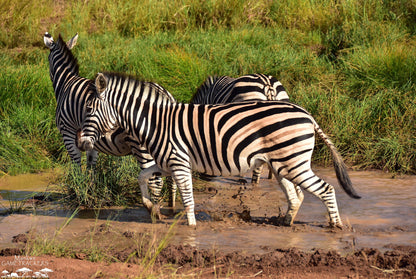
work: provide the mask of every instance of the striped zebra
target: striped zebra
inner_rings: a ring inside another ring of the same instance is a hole
[[[315,138],[315,129],[331,151],[338,180],[347,194],[354,198],[360,198],[353,188],[342,159],[335,147],[310,114],[300,107],[292,103],[276,101],[260,102],[233,103],[221,105],[205,105],[173,103],[155,93],[146,83],[138,81],[130,77],[111,73],[99,73],[96,78],[96,93],[89,96],[87,107],[87,116],[82,129],[80,142],[85,150],[91,150],[99,137],[120,128],[127,132],[132,140],[145,148],[154,158],[156,165],[141,171],[138,178],[144,206],[151,212],[153,206],[146,191],[148,179],[155,175],[171,175],[179,189],[189,225],[196,225],[192,184],[192,171],[219,176],[229,176],[240,175],[252,170],[265,162],[271,167],[276,178],[282,177],[306,190],[321,199],[328,211],[331,226],[343,227],[337,206],[334,187],[315,175],[310,167]],[[285,222],[292,224],[298,209],[290,200]]]
[[[65,44],[60,34],[58,41],[55,42],[50,34],[46,32],[44,36],[44,43],[51,50],[48,58],[49,62],[50,77],[54,88],[57,105],[56,108],[56,124],[58,129],[62,136],[65,147],[69,154],[71,160],[80,166],[81,164],[81,151],[78,142],[78,135],[81,130],[86,114],[86,97],[95,91],[95,85],[93,80],[87,79],[79,76],[79,68],[78,63],[71,50],[77,42],[78,34],[77,34]],[[129,135],[121,129],[117,129],[111,133],[106,134],[104,137],[100,137],[96,143],[93,150],[87,151],[87,163],[89,167],[95,165],[98,155],[97,151],[107,154],[117,156],[134,155],[142,169],[148,168],[156,164],[147,151],[130,139]],[[162,183],[161,177],[154,176],[149,182],[149,187],[156,200],[160,198],[160,191]],[[176,101],[169,92],[160,86],[154,83],[149,83],[148,86],[154,89],[155,94],[159,94],[161,98],[174,102]],[[173,193],[177,187],[172,187]]]
[[[228,76],[209,76],[204,83],[198,88],[196,93],[191,97],[191,103],[198,104],[224,104],[234,102],[257,101],[277,100],[284,101],[289,101],[289,97],[283,85],[273,76],[261,74],[251,74],[236,78],[232,78]],[[262,167],[261,165],[260,167],[253,170],[252,183],[259,184]],[[270,169],[268,178],[272,179],[272,173]]]

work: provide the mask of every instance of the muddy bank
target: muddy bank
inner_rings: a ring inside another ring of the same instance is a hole
[[[416,251],[414,247],[404,246],[390,247],[393,249],[383,253],[376,249],[361,249],[343,257],[336,251],[317,250],[313,252],[304,252],[296,248],[286,249],[277,249],[264,254],[224,253],[220,251],[206,250],[200,250],[190,246],[176,245],[168,245],[155,258],[151,266],[153,274],[163,274],[167,277],[185,275],[198,278],[230,278],[253,277],[276,278],[414,278],[416,274]],[[41,263],[43,268],[46,267],[53,271],[53,278],[94,278],[113,278],[122,274],[123,279],[143,275],[144,268],[149,261],[145,260],[147,250],[140,250],[129,248],[119,251],[113,251],[111,263],[95,263],[85,260],[87,255],[80,252],[74,254],[74,259],[59,258],[42,256],[36,257],[15,256],[20,254],[24,255],[24,250],[12,249],[4,249],[0,251],[2,268],[11,268],[7,263],[22,261],[27,266],[31,261]],[[17,270],[25,265],[16,263],[11,269]]]

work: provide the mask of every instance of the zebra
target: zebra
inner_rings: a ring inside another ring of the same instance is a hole
[[[65,44],[60,34],[56,43],[50,34],[47,31],[44,35],[44,43],[50,50],[49,59],[49,71],[55,94],[57,104],[55,118],[57,127],[62,136],[65,147],[72,161],[79,166],[81,165],[81,149],[79,143],[79,136],[86,113],[85,105],[86,103],[86,97],[95,91],[95,85],[93,80],[87,79],[79,76],[79,65],[71,50],[77,44],[78,33]],[[155,164],[154,160],[147,151],[130,139],[129,135],[120,128],[98,139],[93,150],[86,151],[87,155],[87,163],[88,167],[95,165],[98,155],[98,151],[107,154],[117,156],[124,156],[133,154],[142,169],[149,168]],[[155,200],[160,199],[160,191],[162,187],[162,178],[155,176],[149,182],[149,187]],[[162,97],[171,102],[175,102],[175,100],[169,92],[159,85],[155,83],[149,83],[149,87],[154,88],[154,91]],[[172,195],[175,196],[176,187],[172,187]]]
[[[337,205],[334,187],[315,175],[311,168],[311,158],[315,142],[315,129],[330,149],[334,160],[334,165],[338,180],[345,192],[352,198],[360,198],[353,187],[342,159],[336,148],[309,113],[299,106],[288,102],[275,101],[235,103],[211,105],[173,103],[155,93],[147,84],[125,75],[110,73],[98,73],[95,82],[97,92],[89,94],[87,106],[87,115],[80,136],[80,142],[85,150],[93,149],[97,140],[101,136],[121,128],[129,134],[131,140],[144,147],[153,157],[157,164],[141,171],[138,178],[144,206],[152,212],[152,204],[146,191],[147,180],[155,175],[171,175],[177,185],[185,208],[188,225],[196,227],[192,182],[192,171],[219,176],[239,175],[251,170],[266,162],[278,180],[282,177],[320,198],[327,208],[330,226],[343,228]],[[292,224],[298,209],[290,200],[285,222]]]
[[[289,97],[283,85],[273,76],[262,74],[250,74],[234,78],[227,76],[211,76],[206,79],[204,83],[200,86],[192,97],[190,102],[196,104],[218,104],[235,102],[272,100],[289,101]],[[259,184],[262,167],[261,165],[260,167],[253,170],[252,179],[252,184]],[[268,177],[270,180],[272,177],[272,173],[270,169]]]
[[[252,101],[256,100],[260,101],[267,100],[274,100],[289,101],[289,97],[283,85],[273,76],[262,74],[250,74],[234,78],[227,76],[210,76],[205,81],[198,89],[191,99],[191,103],[200,104],[217,104],[235,102]]]

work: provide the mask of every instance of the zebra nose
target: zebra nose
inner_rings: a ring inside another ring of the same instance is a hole
[[[82,131],[78,131],[77,134],[77,147],[82,151],[89,151],[93,149],[94,145],[94,144],[91,138],[90,137],[86,137]]]

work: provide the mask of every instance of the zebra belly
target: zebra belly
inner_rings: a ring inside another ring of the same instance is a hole
[[[242,163],[239,168],[234,167],[232,163],[230,169],[227,168],[209,167],[193,162],[192,163],[192,170],[201,173],[214,176],[221,176],[225,177],[232,176],[241,176],[245,174],[250,173],[257,168],[266,162],[266,158],[262,156],[256,156],[251,159],[249,163]],[[240,161],[247,162],[247,158],[240,157]]]

